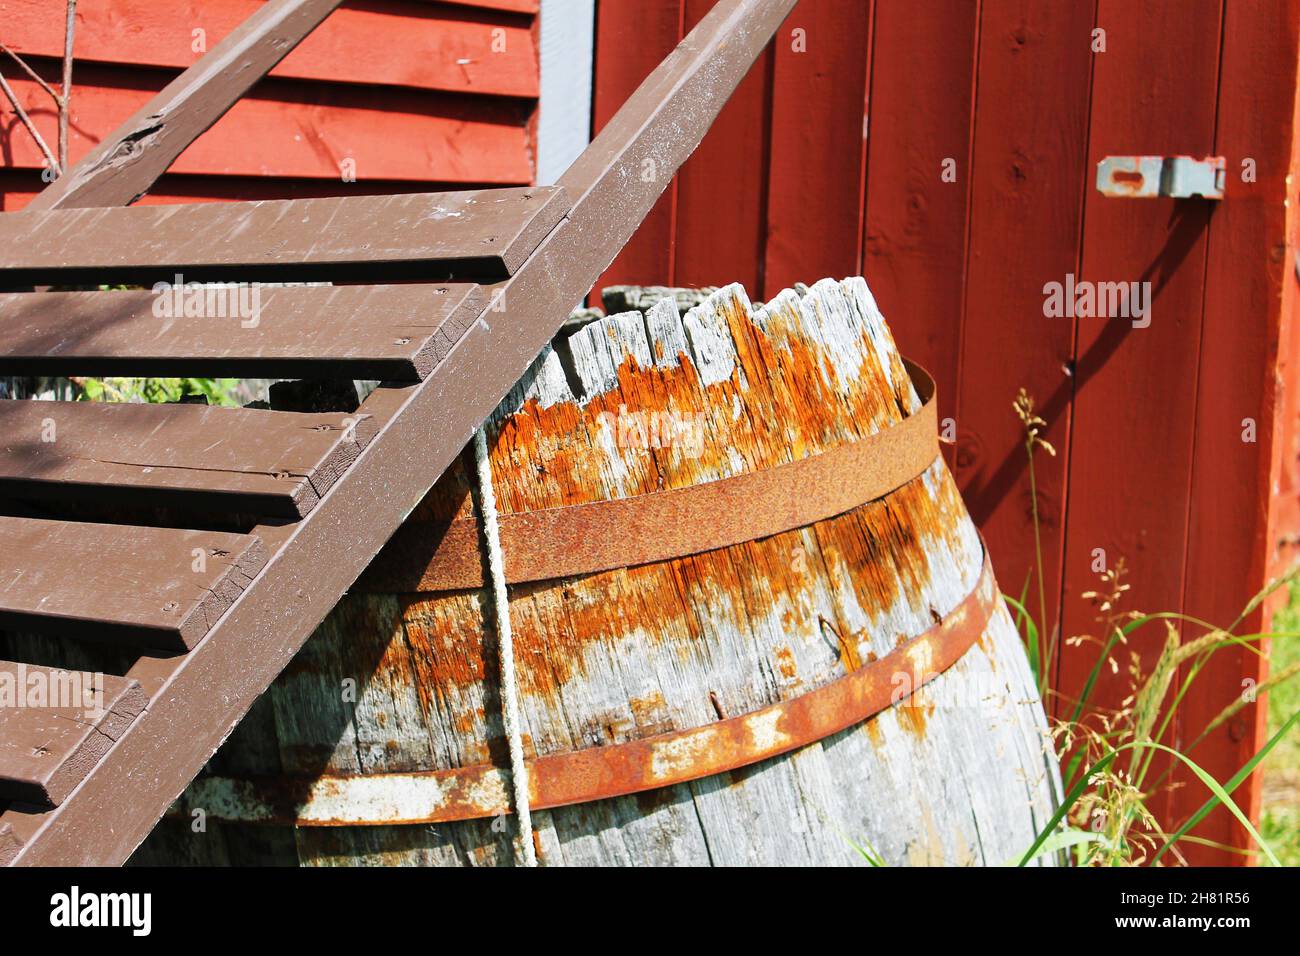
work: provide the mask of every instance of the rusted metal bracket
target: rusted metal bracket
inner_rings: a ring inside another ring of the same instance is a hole
[[[625,498],[499,515],[499,525],[507,580],[511,583],[547,580],[669,560],[768,537],[842,514],[894,491],[927,470],[939,455],[935,384],[928,371],[904,359],[923,406],[903,421],[868,437],[787,464],[712,481]],[[484,583],[477,518],[466,517],[447,522],[407,522],[382,551],[353,590],[433,592],[481,587]],[[430,542],[438,542],[431,556]]]
[[[906,698],[953,666],[983,635],[1001,600],[985,545],[982,569],[974,589],[936,625],[897,646],[892,652],[806,694],[746,714],[707,725],[618,744],[544,756],[527,761],[532,809],[545,809],[628,795],[714,776],[802,748],[857,725]],[[202,808],[208,818],[230,822],[291,824],[306,827],[430,824],[497,816],[512,811],[510,771],[491,764],[450,770],[363,775],[333,775],[310,778],[243,779],[217,776],[197,779],[174,811]]]
[[[1221,156],[1210,156],[1198,159],[1188,156],[1107,156],[1097,164],[1097,190],[1106,196],[1118,198],[1148,198],[1161,197],[1188,198],[1197,196],[1211,200],[1223,200],[1227,161]]]

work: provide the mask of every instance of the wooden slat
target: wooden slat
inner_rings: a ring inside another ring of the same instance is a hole
[[[974,71],[980,6],[960,0],[934,0],[923,5],[877,4],[874,31],[866,193],[863,272],[904,353],[930,371],[938,385],[939,417],[957,420],[958,374],[963,336],[961,325],[966,254],[968,196],[973,178],[970,157],[974,107]],[[946,176],[945,164],[951,162],[953,176]]]
[[[767,119],[770,108],[773,53],[771,47],[765,50],[720,114],[691,160],[685,164],[677,177],[672,270],[643,278],[656,284],[667,282],[677,286],[706,287],[733,280],[752,290],[761,289],[761,268],[765,236],[764,205],[756,199],[764,193],[769,149]],[[712,6],[714,0],[685,0],[685,28],[692,29]],[[718,236],[727,236],[725,243],[717,241]]]
[[[618,50],[617,55],[598,57],[593,84],[593,131],[599,133],[615,115],[626,99],[681,39],[683,0],[655,0],[642,3],[601,3],[597,5],[596,46],[598,50]],[[615,284],[654,285],[672,284],[677,182],[671,181],[634,236],[616,255],[596,284],[595,291]],[[647,175],[657,175],[657,169],[639,171]]]
[[[40,210],[75,207],[110,206],[129,203],[143,193],[186,147],[218,120],[239,99],[339,5],[342,0],[271,0],[149,101],[32,202]]]
[[[372,89],[287,80],[270,80],[263,88],[234,104],[225,115],[184,150],[169,167],[171,173],[205,176],[276,176],[311,177],[333,185],[335,193],[360,191],[360,187],[342,182],[343,162],[359,181],[398,180],[462,183],[470,186],[527,184],[533,179],[528,124],[532,101],[425,92],[396,88],[377,96]],[[163,81],[156,73],[91,63],[77,66],[76,94],[72,101],[69,153],[75,163],[148,101]],[[57,122],[46,95],[37,84],[12,70],[5,75],[48,143],[56,140]],[[45,159],[26,133],[6,140],[5,164],[42,171]],[[57,87],[56,69],[37,64]]]
[[[1172,199],[1125,200],[1106,197],[1093,189],[1086,196],[1082,265],[1079,282],[1151,282],[1151,325],[1137,329],[1125,318],[1079,318],[1075,356],[1075,399],[1065,536],[1063,635],[1096,634],[1097,606],[1082,594],[1097,590],[1096,549],[1102,549],[1109,569],[1125,558],[1129,589],[1120,607],[1151,612],[1182,612],[1208,225],[1214,203]],[[1207,154],[1214,143],[1222,6],[1219,0],[1204,0],[1173,6],[1100,0],[1096,22],[1107,30],[1107,52],[1095,56],[1089,160],[1094,165],[1106,154],[1138,152],[1167,156]],[[1091,709],[1118,708],[1130,694],[1129,653],[1138,655],[1147,674],[1166,643],[1163,629],[1149,626],[1129,636],[1116,673],[1103,666],[1089,702]],[[1094,643],[1062,645],[1057,683],[1063,708],[1077,699],[1100,653]],[[1172,793],[1155,793],[1147,804],[1166,825]],[[1155,780],[1169,763],[1162,755],[1155,758],[1147,780]]]
[[[773,89],[763,296],[767,298],[792,285],[830,275],[843,276],[860,273],[862,233],[863,183],[866,152],[864,117],[872,45],[870,32],[876,0],[802,0],[776,38]]]
[[[954,470],[971,514],[985,535],[1007,587],[1017,593],[1033,573],[1029,604],[1047,636],[1058,628],[1067,477],[1071,454],[1069,432],[1075,392],[1072,363],[1076,320],[1043,317],[1043,284],[1078,274],[1084,194],[1092,189],[1087,154],[1089,101],[1093,63],[1105,59],[1071,37],[1092,35],[1095,9],[1088,4],[1042,4],[1021,0],[981,6],[977,110],[970,182],[970,228]],[[1022,386],[1034,398],[1057,456],[1039,452],[1034,462],[1039,524],[1036,530],[1022,426],[1010,406]],[[1038,586],[1035,540],[1041,541],[1043,578],[1041,596]],[[907,292],[917,291],[927,280],[918,274]],[[874,186],[869,169],[869,193],[886,186]],[[905,323],[897,335],[907,343]]]
[[[177,660],[142,658],[129,674],[151,690],[151,706],[87,780],[58,808],[45,814],[0,813],[0,827],[10,823],[22,845],[15,863],[122,863],[207,760],[228,729],[243,716],[414,507],[557,330],[573,304],[592,285],[659,196],[667,180],[648,182],[626,174],[654,156],[669,174],[682,164],[792,5],[792,0],[721,0],[690,37],[636,92],[619,115],[561,178],[572,203],[563,225],[547,235],[526,266],[501,286],[503,314],[486,311],[432,376],[417,385],[379,389],[362,410],[385,413],[386,424],[363,456],[308,519],[289,526],[258,582],[193,652]]]
[[[1295,246],[1286,247],[1287,195],[1294,204],[1295,84],[1300,7],[1296,0],[1269,0],[1255,4],[1226,4],[1215,153],[1229,157],[1225,194],[1210,220],[1184,592],[1186,614],[1221,625],[1231,623],[1277,569],[1268,567],[1275,543],[1268,531],[1269,510],[1279,501],[1281,431],[1295,426],[1279,413],[1292,384],[1285,371],[1298,352],[1286,348],[1281,311],[1285,290],[1297,288]],[[1229,702],[1265,679],[1267,660],[1249,646],[1219,649],[1180,705],[1181,743],[1187,747]],[[1264,740],[1268,707],[1253,703],[1217,728],[1188,755],[1217,780],[1227,780],[1257,752]],[[1219,806],[1191,834],[1219,846],[1254,849],[1253,841],[1225,807]],[[1175,794],[1172,821],[1180,824],[1203,803],[1204,792],[1195,776],[1180,764],[1173,776],[1183,786]],[[1179,844],[1192,865],[1230,865],[1245,862],[1241,855],[1206,844]],[[1257,821],[1260,807],[1260,774],[1254,774],[1233,793],[1234,801]],[[1238,634],[1268,630],[1263,609],[1255,609],[1241,624]],[[1243,158],[1254,160],[1255,182],[1242,180]],[[1255,441],[1242,440],[1247,418],[1256,424]]]
[[[338,279],[353,276],[373,282],[386,276],[429,279],[442,274],[510,275],[564,214],[563,191],[557,187],[154,207],[61,210],[40,215],[26,211],[0,219],[0,281],[15,286],[36,284],[145,283],[172,281],[177,273],[187,281],[210,279],[313,278]]]
[[[57,806],[93,767],[143,709],[147,699],[138,682],[117,676],[63,671],[52,668],[0,661],[0,798]]]
[[[313,378],[336,377],[406,381],[422,379],[480,313],[485,295],[477,284],[256,288],[215,292],[219,313],[203,305],[203,315],[185,316],[185,305],[199,299],[200,293],[139,291],[0,294],[0,375],[185,376],[272,378]]]
[[[330,16],[273,70],[268,76],[350,83],[388,85],[534,98],[538,92],[537,56],[528,20],[488,12],[477,14],[390,0],[372,0],[360,9],[343,7]],[[165,68],[187,68],[198,59],[192,30],[201,29],[210,48],[260,8],[259,0],[206,0],[186,28],[178,30],[176,5],[152,0],[99,0],[79,6],[75,50],[79,66],[87,60]],[[0,4],[7,45],[21,54],[60,58],[63,52],[64,21],[45,4],[10,2]]]
[[[9,866],[17,856],[23,845],[23,841],[16,832],[12,822],[0,823],[0,866]],[[0,801],[0,812],[4,811],[4,804]]]
[[[38,500],[77,500],[89,495],[98,504],[200,508],[298,518],[310,510],[372,437],[374,424],[370,417],[338,413],[307,414],[189,405],[110,404],[81,402],[0,401],[0,495]]]
[[[112,525],[0,516],[0,628],[68,635],[93,640],[113,641],[171,651],[191,648],[208,632],[266,562],[266,551],[258,537],[231,533]]]
[[[340,195],[338,184],[328,180],[273,177],[212,176],[194,177],[168,173],[163,176],[149,193],[142,197],[136,206],[194,203],[321,198]],[[0,212],[18,212],[38,194],[43,185],[39,173],[33,170],[0,169]],[[433,182],[366,181],[355,185],[358,195],[388,195],[455,190],[455,183]]]

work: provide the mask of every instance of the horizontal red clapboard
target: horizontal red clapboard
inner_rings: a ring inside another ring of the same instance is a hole
[[[270,76],[344,83],[390,85],[519,97],[538,96],[537,57],[529,19],[495,11],[528,12],[533,3],[475,5],[496,9],[473,11],[440,5],[382,0],[359,9],[339,8],[274,70]],[[133,0],[100,0],[77,8],[76,60],[185,69],[261,6],[260,0],[210,0],[202,4]],[[4,22],[4,43],[20,54],[61,58],[64,44],[64,17],[47,2],[0,2],[0,21]]]
[[[336,180],[259,177],[176,176],[167,174],[135,205],[149,205],[328,197],[339,195],[342,189]],[[0,212],[12,212],[24,208],[44,186],[37,169],[0,169]],[[412,192],[447,191],[464,188],[464,184],[450,184],[416,181],[367,180],[350,186],[362,195],[393,195]]]
[[[359,180],[414,180],[482,184],[524,184],[532,181],[526,102],[394,89],[377,99],[371,91],[283,80],[261,88],[260,96],[241,99],[220,121],[180,155],[171,172],[195,175],[272,176],[342,179],[347,172]],[[164,74],[144,76],[121,68],[89,66],[79,69],[72,104],[70,155],[74,162],[149,100],[168,79]],[[34,81],[9,74],[11,84],[49,144],[57,140],[57,119],[49,99]],[[8,138],[7,165],[20,168],[43,168],[43,157],[26,131],[16,131]]]

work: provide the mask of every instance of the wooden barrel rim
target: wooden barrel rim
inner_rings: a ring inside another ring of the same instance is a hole
[[[973,590],[933,627],[905,641],[888,654],[806,694],[716,723],[620,743],[527,759],[532,808],[539,810],[634,794],[716,775],[802,748],[862,722],[907,697],[954,665],[982,636],[998,606],[1000,596],[985,544],[981,571]],[[197,779],[188,792],[188,803],[204,807],[211,818],[233,822],[291,824],[304,827],[367,826],[440,823],[497,816],[511,811],[509,771],[490,764],[448,770],[354,775],[326,775],[315,778],[242,778],[215,776]]]
[[[922,366],[903,359],[922,404],[919,411],[863,440],[849,442],[797,461],[685,487],[622,498],[499,515],[499,531],[508,583],[542,581],[670,560],[764,538],[832,518],[890,494],[930,468],[939,453],[934,379]],[[484,582],[476,517],[452,519],[423,569],[418,590],[424,594],[483,587]],[[427,522],[401,528],[389,548],[367,575],[363,590],[383,590],[384,561],[425,549],[432,533]],[[424,539],[403,548],[405,535]]]

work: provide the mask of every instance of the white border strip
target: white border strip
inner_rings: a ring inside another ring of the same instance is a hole
[[[542,0],[540,14],[540,62],[541,96],[537,131],[538,147],[536,183],[540,185],[553,185],[590,142],[594,53],[595,0]]]

